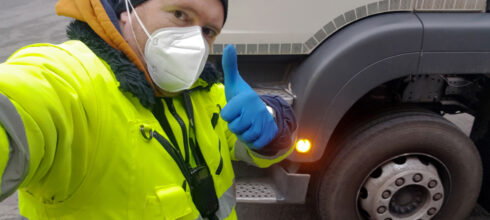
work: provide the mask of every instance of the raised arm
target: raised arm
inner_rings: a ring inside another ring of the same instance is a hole
[[[87,135],[89,129],[87,123],[87,110],[82,101],[83,97],[78,91],[84,86],[82,82],[84,77],[83,73],[84,67],[63,48],[52,45],[39,44],[23,48],[10,57],[5,63],[0,64],[0,200],[4,199],[14,192],[17,188],[30,187],[39,195],[49,192],[58,196],[57,191],[63,191],[60,197],[67,196],[62,194],[71,190],[60,190],[66,187],[76,187],[75,183],[80,180],[85,168],[83,161],[85,153],[83,148],[75,149],[71,148],[74,142],[83,143],[82,137]],[[73,175],[75,170],[78,175]]]

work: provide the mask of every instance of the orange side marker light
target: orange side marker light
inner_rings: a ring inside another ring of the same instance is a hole
[[[311,144],[309,140],[307,139],[301,139],[296,142],[296,150],[300,153],[306,153],[310,151],[311,149]]]

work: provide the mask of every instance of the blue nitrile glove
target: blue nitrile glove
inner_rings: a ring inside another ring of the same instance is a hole
[[[221,117],[228,122],[228,126],[231,131],[237,135],[240,140],[245,142],[252,149],[260,149],[271,142],[275,137],[278,131],[278,128],[272,116],[267,109],[263,101],[241,77],[238,71],[236,50],[233,45],[228,45],[225,49],[222,58],[222,62],[225,79],[225,92],[227,103],[221,112]]]

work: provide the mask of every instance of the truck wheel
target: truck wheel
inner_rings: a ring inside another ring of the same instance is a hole
[[[340,141],[337,150],[328,158],[332,158],[319,181],[315,193],[318,213],[321,219],[335,220],[374,219],[388,220],[403,219],[428,219],[461,220],[468,216],[475,205],[480,189],[482,174],[482,167],[480,157],[477,150],[470,139],[455,126],[437,114],[415,111],[384,114],[360,126]]]

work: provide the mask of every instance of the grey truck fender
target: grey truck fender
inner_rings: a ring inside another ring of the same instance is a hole
[[[376,87],[391,80],[413,74],[447,74],[451,73],[466,74],[483,74],[490,73],[490,13],[389,13],[369,17],[347,26],[328,38],[318,47],[294,70],[289,79],[296,97],[294,107],[299,124],[297,138],[306,138],[310,140],[313,146],[310,152],[306,154],[295,152],[288,159],[299,162],[312,162],[321,158],[334,131],[345,113],[363,96]]]

